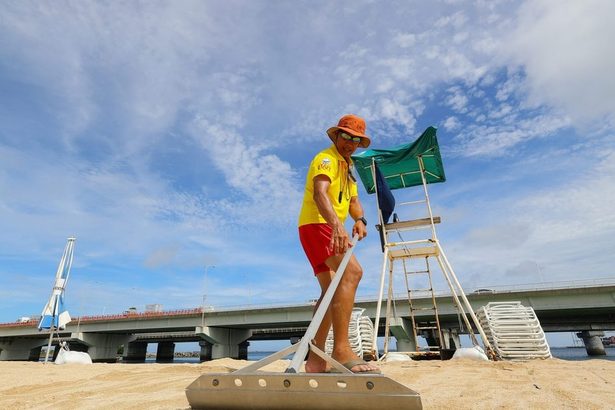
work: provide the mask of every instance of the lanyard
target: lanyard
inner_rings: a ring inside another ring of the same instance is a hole
[[[342,197],[344,191],[346,194],[346,198],[349,202],[350,198],[350,180],[357,182],[353,175],[350,168],[346,161],[342,161],[338,160],[338,172],[344,172],[345,170],[346,175],[340,179],[340,189],[338,197],[338,203],[342,203]],[[343,165],[346,164],[346,166]]]

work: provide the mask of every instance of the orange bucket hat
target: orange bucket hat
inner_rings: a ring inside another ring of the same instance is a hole
[[[362,118],[352,114],[348,114],[341,117],[337,126],[332,127],[327,130],[327,133],[330,139],[335,143],[338,131],[343,131],[353,136],[361,137],[360,147],[367,148],[371,142],[370,138],[365,134],[366,126],[365,120]]]

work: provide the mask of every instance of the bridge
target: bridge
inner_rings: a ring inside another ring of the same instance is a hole
[[[126,313],[117,315],[85,316],[74,319],[60,334],[61,339],[68,340],[73,350],[87,350],[94,361],[115,361],[119,347],[123,346],[123,359],[128,362],[144,362],[148,343],[158,343],[157,361],[169,361],[173,359],[175,343],[188,341],[200,343],[202,361],[226,357],[246,359],[249,340],[281,340],[302,337],[311,319],[313,303],[298,304],[262,306],[242,306],[207,309],[200,308],[160,312]],[[467,295],[474,311],[490,302],[518,301],[534,309],[545,332],[576,331],[587,343],[607,330],[615,330],[615,280],[603,280],[599,283],[594,281],[576,281],[567,283],[481,289]],[[36,320],[23,323],[0,323],[0,360],[37,360],[49,334],[38,331]],[[437,292],[436,297],[441,327],[452,332],[463,333],[453,299],[448,292]],[[408,324],[410,319],[406,295],[395,297],[400,322]],[[354,306],[365,309],[365,315],[375,320],[377,300],[359,299]],[[416,308],[431,306],[430,295],[415,295],[413,303]],[[421,310],[414,314],[418,321],[429,321],[434,319],[430,310]],[[384,334],[381,326],[379,334]]]

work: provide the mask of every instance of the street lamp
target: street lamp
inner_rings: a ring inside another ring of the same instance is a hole
[[[537,268],[540,282],[543,283],[544,283],[543,272],[542,273],[542,268],[535,260],[534,262]]]
[[[204,327],[204,315],[205,309],[206,293],[206,285],[207,275],[209,268],[215,268],[215,265],[206,265],[205,268],[203,284],[204,288],[204,292],[202,296],[202,309],[201,307],[202,313],[202,321],[201,326]]]

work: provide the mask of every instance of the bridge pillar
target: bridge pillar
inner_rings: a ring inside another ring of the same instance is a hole
[[[439,335],[437,335],[437,331],[435,330],[426,330],[422,332],[422,335],[425,339],[428,346],[439,346]],[[437,348],[430,347],[429,350],[431,351],[438,350]]]
[[[70,341],[68,343],[68,347],[70,351],[83,352],[88,352],[89,348],[88,346],[80,342]]]
[[[397,339],[396,337],[396,350],[399,352],[411,352],[416,351],[416,344],[410,339]]]
[[[167,341],[163,342],[159,342],[157,348],[156,363],[169,363],[173,362],[174,356],[175,343]]]
[[[135,335],[121,334],[93,333],[77,332],[71,334],[72,341],[82,343],[88,347],[87,352],[90,356],[93,362],[104,362],[113,363],[117,361],[117,352],[120,345],[125,345],[135,339]]]
[[[52,344],[53,351],[50,356],[51,357],[51,361],[55,362],[60,351],[61,350],[59,345],[57,344],[53,345]]]
[[[201,340],[200,342],[199,340],[200,350],[200,362],[208,361],[212,360],[212,348],[213,344],[205,340]]]
[[[123,361],[127,363],[141,363],[145,362],[147,350],[148,342],[130,342],[125,344],[124,343],[124,348]]]
[[[45,339],[27,338],[11,338],[13,337],[0,340],[0,361],[6,361],[4,360],[15,361],[22,360],[24,361],[31,360],[31,350],[38,348],[39,355],[42,346],[47,343]],[[36,360],[38,360],[37,356]]]
[[[583,340],[588,356],[595,356],[606,355],[605,349],[601,339],[604,335],[604,331],[583,331],[576,334],[577,336]]]
[[[459,335],[457,329],[440,329],[442,330],[444,346],[447,349],[455,349],[461,346]]]
[[[212,351],[211,358],[216,359],[228,357],[238,359],[243,356],[247,358],[247,345],[239,346],[252,336],[252,329],[240,329],[216,327],[203,327],[197,326],[194,332],[208,342],[212,344]],[[239,353],[243,349],[246,353]]]
[[[41,350],[42,352],[42,346],[38,346],[31,349],[30,352],[28,359],[28,361],[32,361],[37,362],[40,360]]]
[[[248,348],[250,344],[247,340],[238,344],[238,359],[243,360],[247,360],[248,358]]]
[[[411,324],[409,320],[404,318],[393,318],[389,323],[389,327],[391,334],[395,337],[396,341],[397,351],[400,352],[405,352],[416,351],[416,345],[411,327]]]

